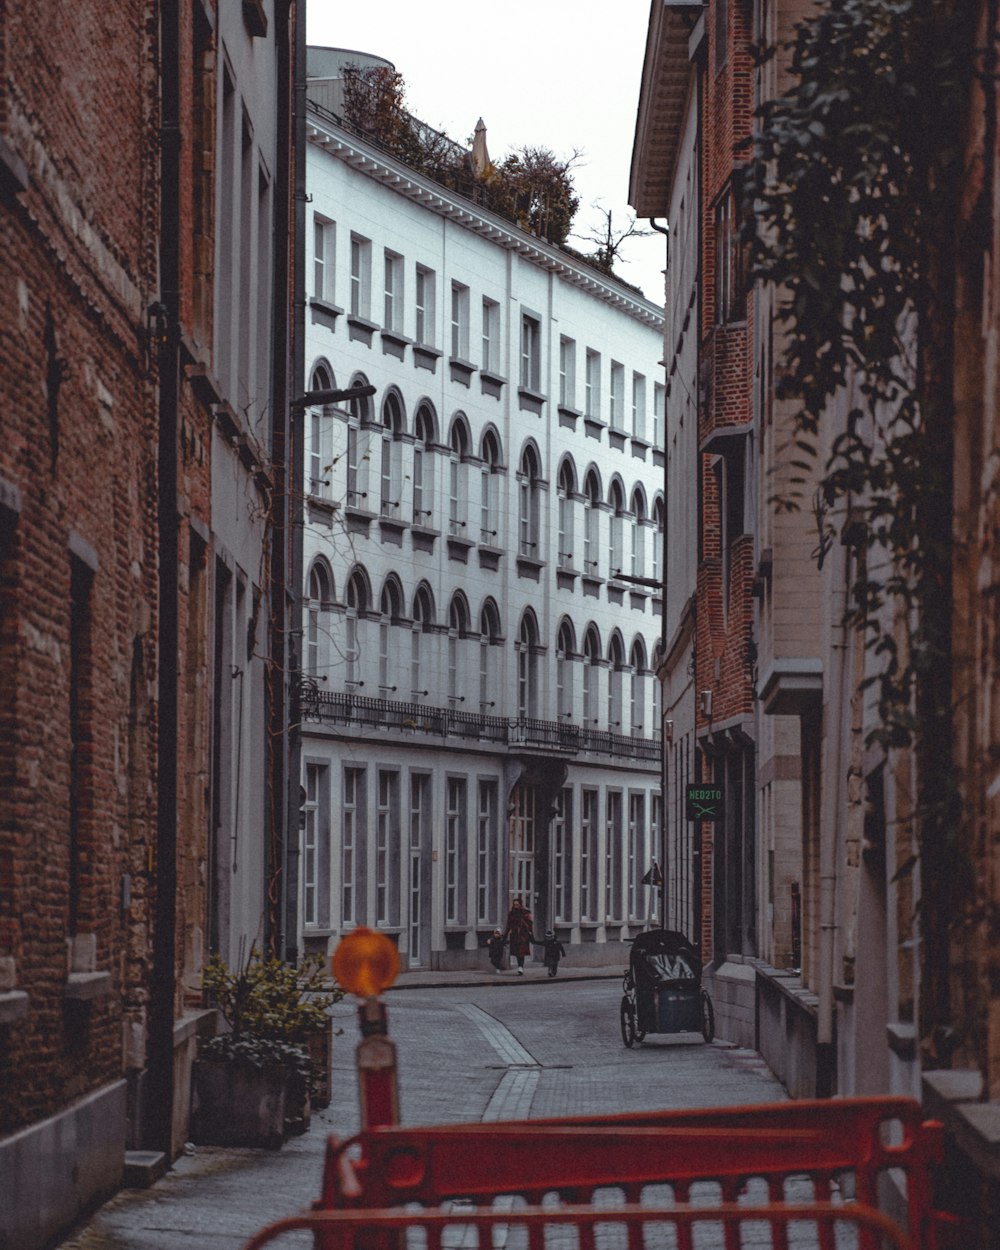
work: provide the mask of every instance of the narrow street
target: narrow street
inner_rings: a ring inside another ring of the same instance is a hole
[[[623,1047],[618,1026],[619,978],[549,980],[534,968],[521,980],[505,974],[483,984],[403,988],[388,992],[390,1032],[398,1047],[402,1121],[411,1124],[624,1112],[634,1110],[759,1103],[783,1099],[784,1091],[755,1052],[720,1042],[707,1045],[697,1035],[656,1036],[628,1051]],[[325,1137],[331,1132],[350,1134],[358,1128],[358,1110],[353,1055],[357,1035],[353,1006],[345,1000],[333,1009],[342,1034],[334,1044],[334,1103],[313,1118],[310,1130],[277,1153],[200,1147],[179,1159],[171,1172],[149,1190],[121,1192],[83,1229],[60,1244],[60,1250],[238,1250],[248,1236],[273,1219],[308,1206],[319,1194]],[[281,1245],[308,1247],[310,1239],[288,1237]]]

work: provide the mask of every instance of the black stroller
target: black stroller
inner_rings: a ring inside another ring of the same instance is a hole
[[[633,940],[628,969],[624,976],[620,1015],[621,1032],[624,1045],[630,1048],[649,1034],[700,1031],[707,1043],[714,1038],[714,1011],[710,996],[701,986],[701,963],[696,949],[681,932],[669,930],[652,930],[639,935]]]

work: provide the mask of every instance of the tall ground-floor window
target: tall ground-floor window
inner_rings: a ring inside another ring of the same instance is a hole
[[[420,965],[426,960],[429,935],[429,908],[425,879],[429,873],[429,845],[431,822],[431,777],[427,774],[412,773],[410,780],[409,862],[409,897],[408,936],[409,960],[411,965]]]
[[[622,909],[623,829],[622,794],[617,791],[608,791],[606,797],[605,895],[605,917],[608,921],[621,919]]]
[[[364,823],[365,769],[347,768],[344,773],[341,838],[341,916],[343,925],[352,925],[363,922],[363,904],[359,906],[358,856],[361,833]]]
[[[448,778],[445,834],[444,895],[446,924],[459,924],[464,922],[464,897],[462,887],[462,868],[466,831],[466,813],[467,791],[465,778]]]
[[[510,871],[509,875],[511,899],[520,898],[525,907],[532,911],[534,900],[534,875],[536,808],[536,790],[531,786],[520,784],[515,788],[513,812],[510,821]]]
[[[581,919],[585,921],[597,921],[597,870],[599,818],[598,811],[598,790],[584,788],[581,794],[580,894]]]
[[[641,881],[647,870],[645,848],[645,795],[633,793],[629,795],[628,828],[628,917],[632,920],[646,920],[646,888]]]
[[[320,764],[307,764],[305,772],[305,799],[303,812],[302,859],[302,874],[303,921],[306,926],[325,926],[329,924],[328,889],[329,820],[328,767]]]
[[[477,922],[481,924],[494,923],[496,908],[495,870],[497,838],[497,782],[493,780],[480,780],[478,788],[477,856],[476,884],[477,888]]]
[[[395,771],[378,770],[378,804],[376,828],[375,865],[375,907],[377,924],[387,925],[396,924],[399,875],[398,854],[399,816],[399,776]]]
[[[571,919],[572,878],[571,836],[573,812],[573,787],[564,787],[560,793],[553,825],[554,916],[556,921],[566,922]]]

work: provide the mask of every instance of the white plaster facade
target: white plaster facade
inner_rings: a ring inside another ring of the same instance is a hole
[[[658,684],[652,670],[661,632],[660,545],[663,523],[662,310],[628,288],[419,175],[348,132],[311,104],[308,117],[307,390],[373,383],[373,399],[306,413],[303,757],[305,800],[301,862],[301,930],[306,946],[325,949],[358,923],[395,935],[405,966],[464,966],[484,961],[483,942],[519,894],[534,911],[536,934],[552,926],[576,961],[616,962],[624,957],[618,942],[654,917],[657,891],[641,882],[657,855],[661,772]]]

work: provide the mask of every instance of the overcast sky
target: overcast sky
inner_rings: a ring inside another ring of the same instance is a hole
[[[615,6],[604,0],[504,0],[500,5],[461,0],[307,0],[307,38],[310,44],[350,48],[390,59],[406,81],[408,109],[461,144],[471,138],[478,116],[486,123],[490,158],[500,160],[513,148],[542,145],[564,158],[577,149],[583,153],[573,178],[581,201],[573,233],[585,235],[597,226],[593,203],[612,210],[614,221],[626,224],[630,162],[649,9],[648,0],[622,0]],[[630,241],[620,274],[657,303],[663,303],[663,236],[655,236]],[[593,244],[572,236],[568,242],[580,250],[593,250]]]

